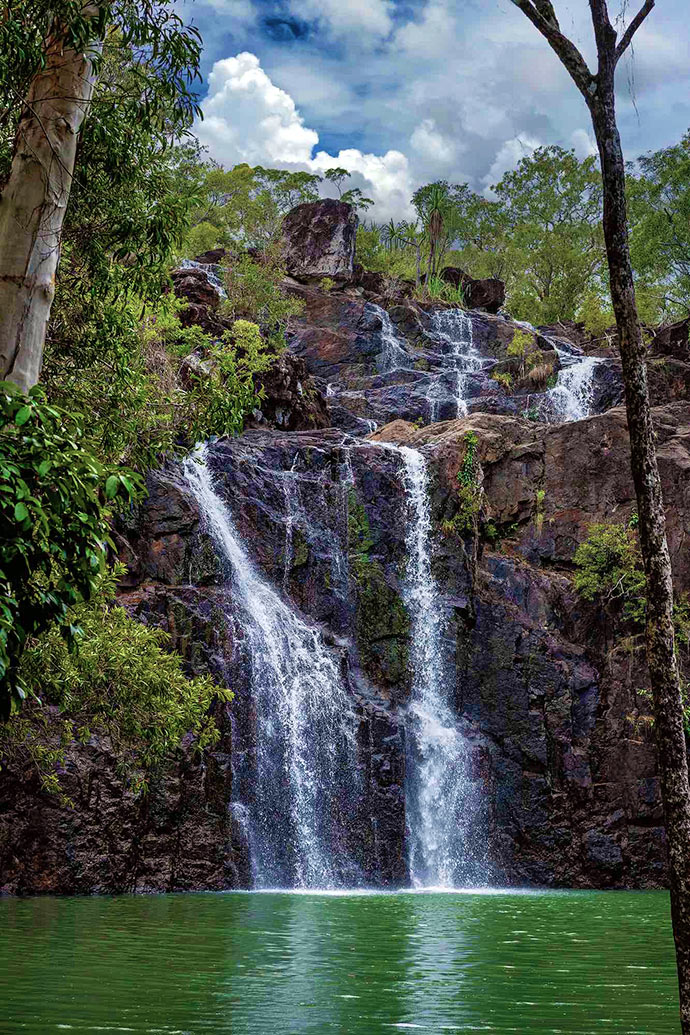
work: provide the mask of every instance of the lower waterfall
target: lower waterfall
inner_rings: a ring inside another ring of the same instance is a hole
[[[415,887],[453,887],[486,884],[486,866],[478,845],[476,832],[479,802],[479,785],[472,780],[470,751],[452,709],[453,659],[444,642],[445,617],[441,597],[433,575],[431,562],[432,528],[427,465],[422,453],[406,447],[385,446],[397,450],[403,461],[403,479],[408,509],[406,542],[408,559],[403,595],[412,622],[412,643],[411,658],[414,674],[408,717],[408,771],[406,781],[406,805],[411,879]]]
[[[215,489],[204,446],[184,466],[185,479],[196,500],[206,526],[230,572],[229,587],[232,594],[232,614],[245,654],[256,717],[256,762],[249,781],[253,786],[252,800],[245,804],[254,886],[261,888],[286,886],[324,888],[358,884],[357,868],[349,856],[340,818],[349,814],[348,800],[357,792],[356,744],[349,700],[337,660],[326,648],[318,631],[306,624],[256,570],[245,549],[228,510]]]
[[[233,666],[239,653],[251,691],[255,746],[243,754],[244,773],[238,774],[239,800],[229,805],[247,833],[254,887],[340,888],[362,885],[362,873],[357,862],[357,846],[351,844],[351,822],[361,804],[361,782],[351,698],[336,650],[327,648],[321,636],[257,570],[214,483],[204,446],[184,466],[185,478],[228,574],[228,616],[234,627]],[[377,442],[401,460],[400,482],[404,492],[404,530],[406,565],[401,594],[411,620],[410,659],[413,672],[410,700],[403,717],[407,740],[405,790],[408,864],[411,882],[417,888],[475,886],[487,883],[478,819],[482,798],[478,781],[473,778],[471,752],[453,708],[454,652],[446,631],[447,615],[432,572],[432,525],[427,464],[422,454],[412,448]],[[354,482],[346,451],[346,486]],[[292,488],[286,535],[291,536]]]

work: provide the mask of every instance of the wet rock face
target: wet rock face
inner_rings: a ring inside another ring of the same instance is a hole
[[[211,282],[208,270],[200,268],[181,268],[170,273],[175,295],[188,303],[179,315],[183,327],[199,326],[207,333],[219,338],[230,325],[223,320],[218,312],[220,297],[218,287]]]
[[[399,420],[373,437],[420,448],[431,465],[435,530],[434,567],[447,619],[444,636],[455,663],[453,703],[482,783],[491,879],[497,883],[587,887],[660,886],[665,877],[665,844],[654,742],[640,688],[647,680],[641,658],[616,649],[613,630],[574,594],[569,573],[573,552],[593,521],[628,518],[634,505],[624,410],[618,408],[585,421],[555,427],[488,413],[421,428]],[[121,554],[131,565],[122,601],[141,620],[167,628],[191,671],[213,671],[235,688],[237,697],[221,719],[223,739],[204,759],[184,758],[155,785],[146,808],[118,789],[106,744],[71,748],[67,790],[77,802],[76,814],[66,812],[12,775],[21,820],[13,804],[2,811],[4,885],[10,892],[160,890],[248,886],[248,848],[236,812],[226,804],[243,800],[242,760],[255,753],[257,732],[250,690],[235,645],[243,630],[232,621],[232,589],[184,485],[172,472],[151,479],[149,499],[135,522],[120,529]],[[351,832],[366,883],[393,887],[407,881],[404,781],[406,768],[404,718],[410,690],[410,627],[401,592],[405,576],[407,516],[399,455],[374,441],[360,441],[336,429],[295,433],[254,430],[211,447],[210,460],[216,483],[257,569],[309,620],[318,624],[343,666],[356,723],[363,792]],[[690,588],[684,521],[690,509],[690,404],[677,403],[655,411],[660,461],[668,507],[670,545],[679,593]],[[500,549],[484,541],[472,572],[467,545],[445,527],[457,507],[457,479],[469,429],[477,434],[486,496],[485,517],[499,530]],[[118,845],[103,863],[103,843]]]
[[[411,685],[411,624],[404,603],[409,518],[399,457],[385,442],[420,448],[430,467],[434,529],[433,566],[447,620],[443,640],[454,667],[453,705],[484,788],[482,820],[488,832],[490,879],[496,883],[589,887],[659,887],[665,880],[665,843],[653,733],[648,721],[642,656],[622,650],[609,623],[572,591],[572,556],[594,521],[628,521],[635,506],[617,360],[607,352],[593,379],[595,417],[553,425],[523,417],[532,394],[518,387],[506,394],[490,374],[515,367],[510,351],[518,325],[485,312],[468,315],[481,365],[468,372],[463,389],[471,416],[457,420],[457,373],[432,308],[402,300],[386,312],[367,299],[362,285],[325,292],[291,279],[288,290],[305,300],[305,313],[290,324],[290,350],[269,374],[261,416],[239,439],[216,441],[208,453],[214,480],[258,572],[308,621],[319,628],[343,675],[355,723],[362,792],[350,833],[365,884],[393,887],[408,881],[405,799],[405,725]],[[235,700],[219,717],[222,741],[201,758],[184,750],[154,784],[146,801],[136,801],[120,784],[111,747],[100,738],[69,748],[65,788],[77,807],[67,811],[22,773],[0,774],[0,888],[12,893],[220,889],[250,885],[249,851],[239,803],[252,799],[246,764],[256,753],[259,733],[242,644],[245,632],[234,616],[232,583],[179,472],[167,469],[150,478],[147,503],[116,527],[117,548],[128,569],[120,600],[139,620],[168,630],[190,673],[210,672],[235,690]],[[677,591],[690,591],[690,558],[685,546],[690,505],[690,406],[676,391],[654,413]],[[476,432],[486,500],[481,519],[495,531],[480,542],[475,565],[470,542],[452,531],[468,431]],[[533,335],[537,358],[554,359],[560,347],[580,348],[571,335]],[[404,350],[405,367],[385,369],[397,347]],[[651,356],[650,381],[655,363],[686,363],[674,355]],[[395,421],[371,435],[374,422]]]
[[[256,378],[256,383],[262,395],[251,417],[247,422],[247,427],[266,425],[286,431],[298,431],[329,426],[330,422],[325,398],[317,388],[308,372],[305,361],[289,352],[278,355],[268,371]]]
[[[588,887],[659,886],[665,879],[666,851],[656,757],[647,698],[639,691],[648,683],[642,651],[625,652],[620,634],[593,606],[584,604],[573,591],[569,571],[575,549],[593,522],[627,521],[634,508],[625,413],[622,407],[581,422],[553,427],[486,413],[420,430],[398,421],[374,436],[424,450],[437,475],[434,508],[440,520],[454,515],[457,477],[464,456],[466,432],[477,433],[485,494],[485,520],[493,523],[503,544],[500,550],[483,545],[474,583],[472,616],[468,619],[457,563],[459,543],[441,536],[437,550],[438,577],[451,600],[456,599],[456,703],[485,783],[492,856],[498,878],[517,883]],[[683,548],[690,481],[690,405],[678,403],[654,411],[676,587],[680,595],[690,588],[690,568]]]
[[[358,220],[353,206],[331,199],[321,201],[308,203],[298,206],[287,215],[283,224],[283,252],[287,274],[299,280],[316,280],[327,277],[342,284],[352,280],[356,233]]]

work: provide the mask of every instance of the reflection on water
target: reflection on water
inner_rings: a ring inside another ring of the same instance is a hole
[[[660,893],[321,894],[268,892],[257,894],[10,900],[0,901],[0,971],[2,978],[0,1032],[42,1035],[63,1031],[159,1033],[167,1035],[329,1035],[372,1035],[397,1031],[593,1035],[678,1035],[677,997],[667,895]]]

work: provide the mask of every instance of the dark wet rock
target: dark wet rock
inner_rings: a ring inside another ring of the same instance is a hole
[[[668,357],[685,362],[690,362],[690,347],[689,340],[690,318],[661,327],[654,335],[650,347],[650,355]]]
[[[195,257],[195,262],[204,265],[220,265],[227,259],[230,257],[230,253],[224,248],[215,248],[207,251]]]
[[[441,279],[456,289],[462,288],[465,303],[471,309],[480,309],[490,313],[497,314],[504,306],[506,294],[505,283],[497,278],[488,278],[475,280],[464,271],[455,267],[445,267],[440,274]]]
[[[258,376],[255,381],[262,395],[247,426],[267,425],[286,431],[300,431],[312,428],[326,428],[330,423],[326,401],[309,374],[304,360],[287,351],[277,356],[268,371]]]
[[[223,735],[217,745],[202,756],[187,746],[153,778],[147,795],[136,796],[118,771],[122,756],[114,751],[108,738],[94,732],[86,744],[69,744],[60,776],[62,790],[72,800],[69,806],[41,789],[34,769],[24,772],[5,768],[0,783],[0,894],[107,894],[225,889],[246,886],[250,876],[247,846],[228,806],[232,798],[232,741],[230,725],[224,710],[217,717]],[[220,672],[218,658],[228,649],[226,626],[218,620],[218,602],[213,595],[195,589],[163,590],[152,587],[123,596],[122,602],[148,623],[166,628],[191,673]]]
[[[351,205],[331,199],[301,204],[288,213],[283,223],[283,250],[286,272],[295,279],[308,281],[330,278],[336,282],[345,283],[352,281],[356,232],[358,221],[355,210]]]
[[[178,313],[183,327],[197,326],[214,337],[219,337],[231,325],[221,317],[218,311],[220,303],[220,294],[217,287],[211,281],[208,270],[191,267],[172,271],[171,278],[174,292],[177,297],[186,300],[187,306]]]

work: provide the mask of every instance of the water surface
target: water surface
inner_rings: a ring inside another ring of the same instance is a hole
[[[425,1033],[464,1032],[589,1035],[678,1035],[677,996],[667,894],[659,893],[296,894],[272,893],[143,897],[0,900],[0,1031],[5,1035],[48,1035],[55,1032],[126,1032],[186,1035],[380,1035],[409,1031]]]

